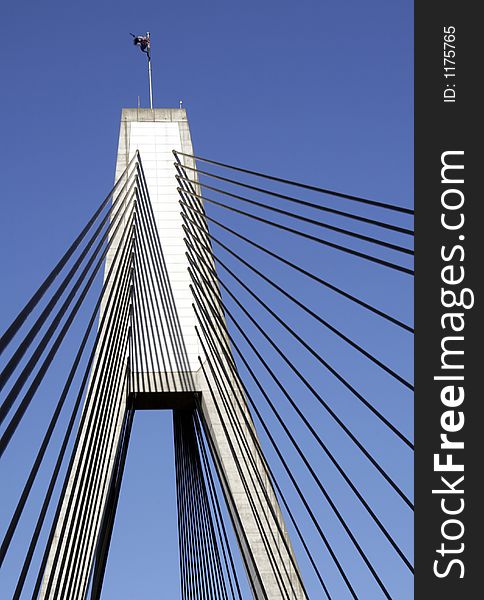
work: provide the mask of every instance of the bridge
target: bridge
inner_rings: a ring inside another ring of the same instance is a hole
[[[413,391],[410,360],[413,329],[406,306],[413,286],[413,209],[289,179],[195,154],[185,109],[124,109],[122,113],[114,187],[0,339],[1,454],[7,476],[2,483],[9,506],[0,549],[0,561],[12,584],[11,598],[101,598],[133,423],[138,411],[171,410],[175,463],[181,598],[214,599],[401,598],[402,582],[412,579],[411,533],[413,519],[411,414]],[[9,468],[18,468],[24,476],[21,485],[9,485]],[[403,299],[401,306],[389,306],[384,293]]]

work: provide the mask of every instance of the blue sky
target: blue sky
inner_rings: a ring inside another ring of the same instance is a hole
[[[1,4],[0,17],[5,29],[0,59],[2,132],[0,151],[2,180],[0,238],[2,288],[0,329],[6,328],[112,185],[121,107],[147,106],[146,62],[132,44],[129,33],[152,32],[155,106],[177,106],[180,98],[187,109],[195,150],[201,155],[285,177],[409,207],[413,204],[413,66],[412,3],[405,1],[276,2],[130,3],[124,1],[65,3],[54,1]],[[177,597],[177,560],[170,419],[162,414],[136,417],[103,598],[153,598],[161,586],[167,598]],[[316,310],[411,379],[413,357],[410,337],[369,318],[213,229],[221,238]],[[390,419],[412,435],[411,395],[330,337],[220,251],[220,257],[232,266],[307,339],[363,389]],[[409,279],[328,251],[317,252],[309,243],[291,240],[290,253],[295,261],[408,322],[412,319],[412,291]],[[412,487],[411,456],[397,444],[289,339],[246,294],[239,293],[280,346],[311,378],[384,463],[409,494]],[[316,406],[275,355],[246,323],[293,396],[301,400],[330,444],[394,532],[408,554],[412,553],[411,517]],[[387,552],[334,473],[308,442],[305,452],[317,463],[327,483],[378,565],[395,598],[411,598],[409,574]],[[318,504],[320,515],[364,599],[380,597],[324,505]],[[288,238],[213,208],[210,213],[282,253],[288,252]],[[327,556],[319,555],[337,600],[347,597]],[[269,378],[256,366],[263,382],[292,419]],[[0,580],[0,595],[9,590],[9,574]],[[306,565],[309,590],[317,589]],[[30,420],[24,435],[35,433],[35,424]],[[295,473],[303,473],[296,459],[290,458]],[[307,534],[317,554],[316,541],[308,526]],[[308,493],[318,503],[316,493],[306,480]],[[243,379],[252,385],[242,366]],[[393,222],[409,224],[398,216]]]

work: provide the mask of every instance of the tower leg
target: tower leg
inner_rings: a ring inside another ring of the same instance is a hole
[[[254,426],[244,398],[238,389],[236,379],[232,377],[232,387],[221,389],[214,377],[215,365],[210,373],[209,360],[199,374],[199,384],[202,390],[202,412],[207,436],[236,535],[254,596],[257,600],[290,598],[296,600],[303,600],[307,598],[300,576],[296,560],[275,493],[273,489]]]
[[[76,441],[76,449],[68,476],[67,483],[61,502],[54,535],[49,548],[39,599],[72,600],[84,598],[104,512],[114,469],[120,449],[126,406],[127,388],[124,383],[117,395],[93,398],[84,408],[84,423],[79,430]]]

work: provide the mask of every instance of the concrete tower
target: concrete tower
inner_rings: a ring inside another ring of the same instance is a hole
[[[198,321],[194,308],[181,212],[173,151],[194,154],[185,109],[124,109],[122,113],[116,169],[116,181],[122,175],[132,158],[139,152],[154,213],[184,349],[182,362],[177,354],[181,351],[179,345],[151,340],[163,366],[161,371],[155,368],[155,360],[146,360],[135,338],[132,345],[137,370],[123,388],[117,391],[113,400],[119,407],[102,431],[95,421],[86,419],[78,434],[80,442],[88,436],[102,436],[110,440],[104,447],[101,472],[92,475],[85,467],[86,458],[77,451],[57,522],[56,532],[51,544],[40,597],[54,600],[83,598],[88,585],[103,512],[122,428],[122,415],[127,402],[138,408],[176,408],[196,393],[218,461],[217,468],[254,596],[258,599],[306,598],[278,503],[272,487],[237,375],[227,364],[228,343],[223,314],[220,308],[216,278],[212,277],[212,301],[219,313],[212,326],[216,329],[217,347],[201,344],[196,329]],[[208,363],[204,348],[230,375],[229,405],[220,402],[220,393],[209,368],[201,368]],[[96,494],[87,494],[83,506],[76,509],[72,498],[79,496],[92,482],[95,476]],[[245,436],[245,445],[235,444],[234,417]],[[71,581],[69,594],[59,594],[59,580]],[[116,239],[106,258],[106,272],[113,259],[117,246]],[[83,407],[86,414],[94,413],[95,399],[89,399]],[[162,309],[159,326],[166,329],[169,316]],[[72,526],[78,533],[67,542],[64,532]],[[80,558],[69,560],[78,545],[82,547]],[[207,273],[215,269],[211,258],[206,258]],[[185,166],[194,166],[192,159],[184,158]],[[167,300],[159,297],[160,307]]]

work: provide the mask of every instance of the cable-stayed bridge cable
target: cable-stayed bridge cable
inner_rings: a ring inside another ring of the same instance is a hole
[[[277,575],[276,580],[281,594],[288,596],[288,592],[281,575],[279,566],[275,560],[268,541],[267,536],[250,493],[245,475],[242,469],[231,439],[228,433],[226,425],[223,420],[221,411],[216,400],[216,395],[214,392],[204,365],[200,357],[199,358],[200,366],[204,374],[211,395],[219,417],[223,429],[238,471],[240,477],[242,481],[249,503],[266,551],[275,571]],[[206,356],[208,363],[213,375],[215,373],[210,359]],[[214,382],[219,385],[217,377]],[[267,513],[264,514],[267,519]],[[203,343],[200,337],[199,340]]]
[[[0,550],[0,565],[1,565],[23,510],[25,503],[38,471],[59,416],[62,409],[88,340],[100,306],[108,286],[112,280],[117,260],[119,252],[123,249],[119,265],[125,264],[128,254],[129,245],[125,241],[119,245],[115,257],[106,277],[102,290],[92,312],[90,320],[63,390],[58,402],[26,483],[21,494],[14,514],[8,528]],[[87,373],[94,358],[94,354],[101,334],[104,328],[105,319],[110,313],[106,310],[101,319],[97,334],[84,376],[84,386],[87,379]],[[109,308],[116,286],[112,286],[107,301],[107,306]],[[75,413],[81,399],[80,395],[75,405]],[[122,268],[117,270],[116,276],[123,272]]]
[[[300,533],[300,531],[289,507],[268,463],[266,462],[261,450],[259,443],[253,431],[252,426],[247,417],[243,408],[241,412],[243,419],[257,452],[259,459],[267,470],[273,484],[275,485],[295,527],[298,531],[302,543],[305,548],[309,558],[312,563],[321,584],[328,598],[330,597],[328,591],[319,571],[315,565],[305,542]],[[238,435],[238,439],[244,440],[244,436],[241,432],[241,427],[237,418],[233,416],[232,411],[227,410],[229,404],[224,400],[224,407],[227,411],[231,420],[232,425],[235,426]],[[222,361],[218,367],[222,369],[224,377],[219,378],[228,382],[235,397],[237,397],[237,393],[234,389]],[[216,351],[213,339],[207,333],[205,325],[200,320],[200,324],[212,351]],[[228,356],[224,348],[222,348],[226,360],[230,362],[230,366],[233,373],[238,381],[237,374],[235,370],[235,365],[231,364],[231,357]],[[245,387],[242,382],[242,386],[245,394],[249,399],[252,406],[252,400],[249,396]],[[225,396],[229,394],[225,383],[224,382]],[[202,346],[204,342],[200,339]],[[257,407],[253,407],[257,412]],[[298,575],[299,580],[301,575]]]
[[[120,207],[111,221],[106,231],[101,235],[103,228],[111,214],[112,209],[115,205],[113,204],[96,229],[74,264],[66,275],[56,291],[44,309],[9,360],[0,374],[0,390],[2,390],[32,342],[51,313],[53,308],[68,286],[71,282],[75,274],[94,243],[99,237],[99,241],[93,252],[91,259],[99,252],[103,242],[106,240],[120,214],[124,215],[126,207],[124,209]],[[135,182],[133,183],[125,195],[130,194]],[[0,410],[0,417],[3,421],[4,415]],[[84,268],[83,275],[86,273]]]
[[[195,213],[198,217],[203,216],[208,220],[221,228],[254,247],[294,270],[325,286],[333,291],[392,323],[413,334],[414,330],[408,325],[372,306],[353,295],[335,286],[321,278],[279,255],[273,252],[233,229],[210,217],[199,211]],[[219,243],[219,241],[211,232],[207,232],[210,239]]]
[[[129,203],[123,209],[121,206],[107,229],[101,236],[86,265],[73,285],[71,290],[33,353],[26,364],[0,407],[0,424],[5,419],[17,396],[27,380],[50,340],[53,333],[57,328],[94,262],[100,253],[101,257],[95,264],[93,272],[97,272],[113,241],[120,228],[122,221],[119,217],[125,217],[128,213]],[[7,364],[2,373],[2,387],[13,373],[21,358],[39,330],[41,323],[45,321],[60,295],[69,282],[67,278],[55,294],[25,339]],[[106,247],[102,248],[106,240],[108,240]],[[92,283],[93,279],[91,275],[89,282]],[[71,269],[68,278],[73,274]],[[88,253],[82,252],[83,257]],[[76,265],[81,262],[77,261]]]
[[[297,231],[281,224],[258,217],[246,212],[224,205],[227,209],[237,212],[257,221],[267,224],[279,229],[300,235],[315,242],[331,248],[371,262],[409,275],[413,275],[414,271],[408,268],[374,256],[341,245],[319,237]],[[191,192],[187,192],[181,188],[177,188],[184,194],[196,195]],[[215,222],[215,220],[205,215],[208,220]],[[181,204],[187,205],[182,199]],[[207,198],[198,197],[199,199],[204,200]]]
[[[280,291],[294,302],[301,308],[317,320],[332,332],[343,340],[368,359],[388,374],[409,389],[413,391],[413,385],[396,372],[363,348],[363,347],[355,342],[338,329],[317,314],[273,282],[266,277],[263,277],[267,282]],[[228,271],[230,271],[222,262],[220,258],[216,257],[214,259]],[[254,268],[252,270],[260,275],[259,271]],[[240,279],[231,273],[241,284]],[[185,205],[189,208],[196,210],[192,207]],[[196,225],[192,219],[191,221],[192,224]],[[253,295],[253,291],[247,290]]]
[[[95,264],[92,272],[83,288],[77,301],[69,314],[65,323],[55,340],[49,352],[26,393],[22,399],[16,411],[1,437],[0,442],[0,456],[2,455],[33,397],[44,377],[63,340],[82,304],[109,249],[121,222],[119,221],[110,240]],[[34,353],[4,401],[3,406],[6,414],[13,404],[20,390],[30,374],[29,370],[33,362],[37,360],[38,353]],[[62,307],[61,312],[65,311],[74,296],[97,255],[97,252],[91,258]],[[45,335],[44,341],[46,345],[50,338],[51,332],[58,326],[56,319]]]
[[[356,437],[336,414],[310,383],[294,365],[289,360],[274,342],[248,312],[238,301],[226,286],[220,281],[221,285],[231,296],[244,313],[276,351],[277,353],[312,393],[319,402],[339,425],[385,479],[410,508],[413,510],[413,505],[399,487],[382,468],[379,464]],[[261,361],[265,365],[267,364],[248,337],[242,329],[238,321],[229,310],[224,302],[220,298],[220,303],[225,313],[232,321]]]
[[[357,596],[349,580],[336,555],[330,545],[318,522],[301,492],[291,473],[289,471],[288,474],[295,486],[303,503],[308,510],[309,513],[312,518],[314,524],[333,559],[352,596],[356,600],[358,600]],[[212,398],[214,398],[214,394],[209,381],[201,358],[198,359],[203,372],[207,380]],[[199,340],[202,341],[200,334],[199,334]]]
[[[233,272],[226,264],[217,257],[214,257],[216,262],[218,263],[253,297],[288,331],[334,376],[394,433],[398,437],[409,447],[413,450],[413,444],[361,394],[335,369],[319,354],[306,342],[257,295],[254,294]],[[233,253],[224,244],[220,244],[244,264],[259,275],[279,291],[294,301],[300,308],[307,309],[310,315],[317,317],[313,311],[309,311],[306,306],[299,302],[279,286],[273,282],[248,263]],[[191,243],[191,238],[205,250],[209,249],[195,236],[185,227],[186,234],[190,236],[190,239],[186,238],[186,242],[195,253],[201,258]],[[212,275],[216,275],[215,271],[212,271]]]
[[[409,255],[414,255],[413,250],[408,248],[356,232],[326,223],[292,212],[288,211],[250,199],[200,183],[200,186],[217,192],[224,195],[266,210],[270,211],[319,227],[345,235],[370,243],[378,245],[399,252]],[[200,199],[231,211],[253,219],[260,220],[260,217],[251,214],[208,197],[205,195],[192,194]],[[293,227],[284,226],[284,229],[313,241],[319,239],[302,231],[298,230]],[[280,224],[263,219],[260,221],[274,226],[279,227]],[[197,184],[197,182],[177,176],[177,179]]]
[[[99,381],[99,372],[105,372],[109,385],[113,385],[111,375],[112,371],[109,367],[112,362],[112,353],[107,350],[118,344],[119,334],[122,327],[115,327],[112,321],[115,312],[112,308],[109,312],[109,317],[106,326],[107,335],[102,335],[101,340],[101,346],[99,349],[100,360],[96,361],[92,375],[92,381]],[[55,534],[57,524],[62,504],[63,503],[59,502],[56,510],[34,588],[33,599],[37,598],[40,588],[49,553],[49,549]],[[121,321],[122,326],[125,319],[128,324],[130,308],[129,303],[130,298],[129,287],[130,278],[128,276],[125,281],[126,285],[124,297],[125,299],[125,310],[119,309],[118,301],[116,301],[117,311],[117,319]],[[71,473],[73,469],[74,458],[81,440],[79,434],[76,438],[67,469],[60,497],[64,496],[66,492]],[[83,411],[78,429],[80,432],[85,427],[90,430],[97,414],[97,411]],[[89,369],[86,369],[85,377],[76,403],[81,401],[83,389],[89,374]],[[93,394],[94,390],[94,386],[90,386],[86,402],[88,402]],[[97,344],[93,349],[93,359],[97,348]],[[60,468],[60,462],[55,468]],[[67,443],[67,437],[64,442]]]
[[[333,455],[294,401],[292,399],[282,385],[278,384],[279,387],[289,401],[313,436],[355,494],[359,500],[368,512],[381,531],[405,563],[408,568],[413,572],[413,569],[410,563],[377,516],[340,466]],[[311,474],[316,483],[326,497],[326,493],[314,471],[274,405],[261,385],[247,361],[243,353],[233,338],[229,336],[230,342],[243,362],[269,406]],[[208,336],[208,328],[211,318],[206,312],[205,320],[204,333]],[[264,364],[274,381],[278,383],[278,379],[265,362]],[[213,317],[217,319],[218,315],[211,304],[209,303]],[[195,297],[198,308],[202,308],[197,293]],[[330,504],[333,506],[333,502],[329,499]],[[214,346],[211,351],[215,351]],[[206,295],[204,300],[207,301]],[[227,352],[223,349],[224,354]],[[193,271],[191,274],[193,279]],[[222,343],[219,338],[219,343]],[[260,355],[257,354],[260,360]]]
[[[212,189],[210,190],[231,196],[233,195],[224,190],[209,185],[202,182],[193,180],[187,177],[186,170],[212,178],[263,194],[267,195],[323,212],[340,216],[349,219],[410,236],[414,235],[413,230],[359,215],[358,215],[298,198],[279,193],[266,188],[262,188],[215,174],[207,171],[176,162],[174,164],[182,180],[203,188]]]
[[[0,338],[0,356],[33,310],[61,271],[80,244],[107,204],[128,172],[139,153],[136,152],[109,193],[78,236],[74,241],[54,268],[15,319]],[[120,190],[123,190],[127,183],[125,183]]]
[[[276,177],[251,170],[208,159],[198,156],[189,154],[179,151],[173,151],[175,155],[185,156],[192,159],[252,175],[273,181],[286,184],[321,193],[369,205],[386,209],[393,211],[411,215],[415,212],[410,209],[392,204],[381,202],[339,192],[282,178]]]
[[[194,389],[194,382],[178,315],[171,285],[155,220],[152,205],[150,201],[142,163],[140,158],[138,165],[138,169],[140,176],[140,189],[141,193],[140,212],[140,217],[144,224],[143,232],[146,230],[148,241],[148,248],[152,247],[151,257],[154,258],[154,270],[157,281],[163,291],[162,300],[166,297],[166,311],[169,316],[169,324],[175,341],[175,345],[181,357],[181,370],[184,374],[184,378],[187,389]]]

